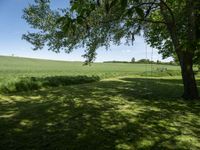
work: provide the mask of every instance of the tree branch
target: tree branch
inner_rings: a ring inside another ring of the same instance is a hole
[[[135,18],[134,20],[148,22],[149,23],[162,24],[168,24],[166,22],[159,20],[155,20],[147,19]]]
[[[169,6],[162,0],[159,1],[168,9],[168,10],[171,16],[174,23],[175,23],[175,18],[173,12]]]

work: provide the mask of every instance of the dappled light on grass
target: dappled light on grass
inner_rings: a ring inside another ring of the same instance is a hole
[[[177,79],[156,79],[134,78],[127,77],[125,78],[115,79],[86,84],[57,87],[51,87],[34,92],[20,93],[10,96],[1,95],[0,104],[0,136],[0,149],[78,149],[84,150],[127,149],[200,149],[200,104],[198,101],[190,102],[178,99],[182,91],[181,80]]]

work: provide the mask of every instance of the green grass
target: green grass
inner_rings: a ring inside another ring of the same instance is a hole
[[[72,150],[108,150],[117,149],[121,150],[145,149],[200,149],[200,104],[198,101],[190,102],[179,99],[182,88],[180,79],[156,78],[152,79],[129,77],[103,80],[99,82],[61,87],[55,87],[44,89],[38,91],[11,95],[2,95],[0,102],[0,150],[25,149],[23,150],[32,149],[59,149],[63,150],[67,149]]]
[[[19,77],[33,77],[60,76],[64,76],[68,75],[70,76],[81,75],[85,75],[92,76],[90,75],[98,76],[102,78],[107,78],[119,76],[138,74],[142,73],[147,70],[148,72],[150,69],[150,65],[142,64],[137,64],[109,63],[103,64],[105,63],[94,63],[90,66],[83,66],[83,62],[76,62],[54,61],[45,60],[33,59],[22,58],[14,57],[10,57],[0,56],[0,68],[1,70],[0,75],[1,79]],[[156,70],[158,68],[166,68],[169,70],[179,70],[179,66],[163,65],[153,65],[153,70]]]
[[[65,85],[73,84],[78,83],[84,83],[91,82],[90,80],[96,81],[93,77],[97,77],[100,79],[104,79],[114,77],[131,75],[152,76],[175,76],[180,75],[180,71],[178,66],[165,65],[161,65],[139,64],[112,63],[94,63],[90,66],[83,66],[83,62],[75,62],[55,61],[35,59],[20,58],[16,57],[12,57],[0,56],[0,92],[2,93],[26,91],[30,90],[39,89],[45,87],[48,85],[55,85],[55,81],[57,86],[62,85],[57,83],[63,83],[63,80],[66,84]],[[47,78],[50,79],[47,85],[46,83]],[[71,80],[72,76],[77,79]],[[82,81],[79,80],[80,76],[82,77]],[[162,71],[166,68],[167,70]],[[78,82],[73,82],[76,80]],[[65,80],[62,79],[65,78]]]
[[[178,73],[178,66],[153,65],[154,70],[149,72],[150,66],[145,69],[146,64],[108,64],[96,63],[91,66],[84,66],[79,62],[48,61],[31,59],[7,57],[0,57],[1,81],[1,86],[10,83],[15,89],[20,82],[19,90],[0,94],[0,150],[46,150],[44,149],[53,150],[118,150],[151,149],[155,150],[168,149],[190,149],[195,150],[200,149],[200,101],[185,101],[180,98],[183,88],[181,78]],[[29,87],[35,84],[42,86],[33,90]],[[96,82],[91,81],[92,76],[102,80]],[[156,68],[168,68],[164,72]],[[21,90],[22,87],[29,90]],[[10,85],[5,87],[11,87]]]

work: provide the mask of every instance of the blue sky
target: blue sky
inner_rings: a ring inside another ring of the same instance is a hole
[[[21,39],[22,34],[27,32],[31,30],[28,24],[22,18],[23,13],[23,9],[33,2],[35,0],[0,0],[0,21],[1,19],[0,28],[0,55],[4,55],[11,56],[13,53],[15,56],[26,57],[36,58],[49,59],[59,60],[74,61],[84,61],[84,59],[80,56],[84,54],[84,49],[78,49],[69,54],[63,53],[56,54],[56,53],[49,51],[45,48],[43,50],[35,51],[32,50],[32,45],[25,41]],[[146,57],[146,53],[145,49],[146,45],[142,37],[137,37],[135,42],[133,46],[122,45],[118,46],[111,45],[110,50],[106,51],[103,47],[98,49],[97,52],[98,53],[96,61],[99,62],[113,60],[130,61],[133,56],[138,60]],[[66,6],[69,0],[52,0],[52,7],[57,8],[61,7]],[[163,60],[162,59],[161,55],[158,54],[156,49],[153,49],[153,60],[157,60],[168,61],[173,60],[170,58]],[[152,48],[147,45],[147,59],[151,59]]]

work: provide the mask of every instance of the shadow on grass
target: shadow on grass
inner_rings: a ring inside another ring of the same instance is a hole
[[[40,88],[47,87],[56,87],[70,85],[88,83],[95,82],[100,80],[100,77],[96,76],[52,76],[48,77],[27,77],[21,78],[14,80],[8,81],[1,85],[0,89],[1,93],[12,93],[28,91],[42,89]]]
[[[43,89],[34,93],[29,92],[2,98],[0,102],[0,150],[9,150],[18,149],[22,150],[33,149],[39,149],[82,150],[88,150],[137,149],[200,149],[200,102],[196,101],[192,102],[185,101],[176,98],[181,94],[182,88],[180,80],[151,79],[133,78],[122,78],[119,80],[109,81],[103,81],[94,83],[54,88]]]

